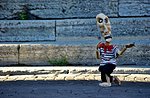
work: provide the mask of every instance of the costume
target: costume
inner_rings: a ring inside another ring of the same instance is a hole
[[[106,42],[104,43],[100,42],[99,44],[98,42],[97,48],[96,55],[98,59],[102,58],[101,59],[99,70],[101,73],[101,77],[102,83],[100,83],[100,86],[102,86],[106,87],[111,86],[111,83],[114,82],[118,84],[119,85],[121,84],[120,80],[115,76],[116,77],[112,77],[111,74],[116,67],[117,63],[116,64],[116,59],[118,56],[123,54],[127,48],[129,48],[135,45],[133,44],[129,44],[124,47],[121,51],[118,49],[116,45],[111,45],[112,38],[111,27],[110,22],[108,17],[102,13],[101,13],[96,16],[96,21],[97,25],[100,29],[102,37],[104,38]]]
[[[116,45],[108,45],[108,47],[105,43],[101,43],[101,42],[97,45],[98,49],[99,52],[101,57],[100,67],[99,65],[99,70],[101,73],[101,78],[102,82],[107,82],[107,77],[111,80],[109,80],[111,84],[113,81],[113,76],[112,78],[111,74],[116,67],[117,64],[116,59],[117,56],[119,52],[119,50]]]

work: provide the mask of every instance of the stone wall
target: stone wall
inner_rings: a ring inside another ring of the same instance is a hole
[[[21,20],[23,21],[19,20],[21,21],[15,20],[0,20],[0,41],[6,42],[21,41],[40,41],[55,40],[55,21],[51,21],[47,20],[44,21],[40,20],[27,20],[25,21]]]
[[[57,39],[54,37],[94,37],[99,36],[98,28],[97,28],[95,23],[95,19],[66,19],[64,20],[25,20],[27,21],[19,20],[0,20],[0,41],[5,41],[9,42],[18,41],[49,41]],[[133,18],[135,19],[129,18],[111,18],[112,28],[112,32],[113,36],[147,36],[147,38],[150,34],[150,22],[148,17],[144,18]]]
[[[55,38],[54,34],[58,37],[82,36],[83,37],[90,36],[94,37],[99,35],[98,30],[96,26],[96,22],[95,17],[98,14],[102,12],[109,16],[112,24],[112,28],[113,36],[138,36],[136,35],[145,36],[150,35],[150,1],[148,0],[140,1],[142,0],[86,0],[33,0],[1,0],[0,5],[0,34],[3,38],[0,39],[0,41],[24,41],[29,40],[27,41],[54,40]],[[19,15],[20,12],[25,11],[23,10],[27,11],[28,20],[36,20],[34,21],[28,21],[24,22],[20,20]],[[23,33],[27,33],[25,37],[25,39],[20,39],[16,37],[8,40],[8,36],[13,35],[12,38],[13,37],[17,34],[19,35],[17,36],[24,35],[19,31],[23,31]],[[21,29],[23,25],[27,25],[30,27],[35,27],[34,28],[26,29]],[[36,35],[41,36],[45,37],[45,39],[41,38],[38,38]],[[52,22],[51,26],[47,26],[49,22]],[[6,26],[8,22],[9,22],[10,27]],[[15,25],[16,22],[20,23],[20,25]],[[1,21],[3,20],[9,20],[9,21]],[[10,21],[11,20],[18,20],[16,21]],[[34,30],[37,27],[39,27],[38,29]],[[35,35],[34,39],[31,38]],[[12,31],[12,25],[14,29]],[[7,28],[8,28],[7,32],[5,32]],[[38,33],[42,31],[42,34]],[[40,28],[41,27],[41,26],[46,28]],[[37,21],[37,20],[41,20],[42,21]],[[51,32],[50,34],[47,32]],[[14,30],[17,29],[18,31]],[[29,33],[32,32],[33,34]],[[31,39],[29,37],[30,35]],[[37,31],[37,35],[36,34]]]
[[[62,37],[70,36],[68,37],[75,36],[98,36],[99,32],[98,33],[98,28],[96,26],[96,20],[94,19],[67,19],[65,20],[57,20],[56,23],[56,35],[59,36],[64,36]],[[147,18],[111,18],[112,32],[113,36],[145,36],[150,35],[150,24],[149,17],[145,17]]]
[[[82,37],[90,36],[91,37],[99,35],[98,30],[96,26],[96,22],[95,17],[98,14],[102,12],[109,16],[112,24],[112,28],[113,36],[138,36],[136,35],[145,36],[150,35],[150,1],[148,0],[140,1],[142,0],[86,0],[33,0],[1,0],[0,5],[0,20],[9,20],[9,21],[11,25],[10,28],[6,25],[8,21],[0,21],[0,34],[3,38],[0,39],[0,41],[6,41],[4,40],[10,41],[24,41],[29,40],[27,41],[48,40],[54,40],[55,35],[58,37],[83,36]],[[7,34],[8,36],[12,35],[13,38],[16,34],[21,35],[25,35],[21,33],[20,34],[20,30],[24,32],[24,31],[31,34],[27,34],[27,39],[25,36],[25,40],[21,40],[15,37],[14,40],[13,39],[8,39]],[[28,20],[37,20],[35,21],[28,21],[24,22],[19,20],[19,15],[21,11],[25,11],[27,12]],[[20,29],[21,28],[22,28],[22,24],[35,27],[39,27],[39,29],[31,28],[27,30],[27,29]],[[28,36],[34,36],[37,31],[37,34],[33,39],[35,40],[31,40]],[[49,20],[49,22],[53,22],[52,24],[51,26],[48,26],[48,21],[46,20]],[[44,40],[41,36],[41,38],[38,38],[37,35],[42,36],[46,38]],[[14,25],[17,21],[21,24],[19,25]],[[52,34],[52,36],[50,32],[49,37],[48,35],[49,29]],[[12,25],[15,29],[10,29]],[[4,31],[8,28],[8,32]],[[40,28],[41,26],[47,28]],[[18,20],[16,21],[10,21],[11,20]],[[16,32],[15,28],[19,31]],[[38,20],[44,20],[42,21],[36,21]],[[33,31],[33,34],[29,33]],[[42,31],[42,34],[38,33]],[[53,21],[57,22],[55,24]]]
[[[29,13],[39,19],[64,18],[74,18],[95,17],[97,13],[101,12],[105,12],[107,14],[111,16],[117,16],[118,8],[118,1],[116,0],[1,0],[1,5],[2,13],[0,17],[2,19],[13,19],[17,18],[17,14],[23,10],[24,5],[26,5],[29,11]],[[106,6],[107,5],[109,6]]]
[[[18,64],[19,57],[18,59],[19,55],[18,57],[19,54],[18,47],[18,45],[16,45],[12,44],[14,45],[0,44],[0,65],[9,65],[16,64],[14,65]]]
[[[0,65],[2,66],[13,65],[11,64],[18,65],[56,65],[64,60],[65,60],[69,63],[65,63],[67,66],[67,64],[76,65],[95,65],[99,64],[100,61],[96,59],[96,52],[95,54],[96,48],[96,43],[94,44],[87,44],[82,42],[82,44],[78,44],[72,41],[71,43],[67,42],[63,44],[60,42],[54,42],[53,44],[49,42],[45,43],[33,43],[7,44],[0,44]],[[136,45],[136,47],[129,49],[125,52],[123,56],[119,57],[118,62],[118,66],[121,65],[125,65],[144,66],[149,66],[150,62],[150,52],[149,47],[150,49],[150,44],[144,45]],[[123,46],[122,45],[118,45],[119,49]],[[52,62],[52,63],[48,61],[55,61],[59,63]],[[91,41],[87,42],[88,43]]]
[[[69,64],[83,64],[85,65],[98,64],[95,57],[95,46],[97,42],[93,44],[86,45],[98,39],[91,40],[89,39],[99,36],[99,32],[96,25],[96,15],[100,13],[104,13],[110,17],[112,28],[112,32],[113,36],[117,38],[116,42],[120,45],[125,44],[128,42],[136,42],[136,48],[131,49],[125,53],[125,55],[119,60],[119,64],[125,64],[146,65],[150,64],[149,46],[150,40],[150,0],[0,0],[0,65],[22,64],[33,65],[49,65],[48,60],[55,57],[61,57],[61,54],[65,54],[68,58]],[[75,40],[73,43],[73,37],[81,38],[86,37],[90,37],[86,43],[83,43],[83,41]],[[63,40],[56,40],[61,37],[67,40],[69,38],[71,39],[65,45],[61,45]],[[21,20],[22,12],[25,12],[26,20]],[[37,44],[41,41],[52,41],[45,44]],[[132,40],[126,38],[125,40],[121,37],[134,37],[130,39]],[[51,44],[55,41],[60,43],[56,44]],[[83,45],[75,44],[74,43],[75,41]],[[67,46],[69,42],[71,45]],[[12,41],[14,43],[8,43]],[[24,42],[29,42],[25,44]]]
[[[23,10],[24,5],[26,5],[30,14],[34,16],[38,19],[53,19],[69,18],[95,18],[95,17],[98,13],[102,12],[106,14],[111,17],[138,16],[150,16],[150,8],[149,10],[150,4],[149,6],[150,2],[149,0],[1,0],[0,6],[1,12],[0,10],[1,16],[0,14],[0,19],[13,19],[17,18],[17,14]]]

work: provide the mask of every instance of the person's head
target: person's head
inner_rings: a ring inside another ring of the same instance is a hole
[[[96,18],[97,25],[100,27],[100,31],[101,31],[103,37],[106,35],[111,34],[111,28],[109,19],[105,14],[101,13],[97,15]]]

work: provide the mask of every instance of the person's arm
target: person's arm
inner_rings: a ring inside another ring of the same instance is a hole
[[[100,42],[99,44],[98,42],[96,49],[96,58],[99,59],[100,59],[100,55],[99,50],[98,50]]]
[[[96,50],[96,58],[99,59],[100,59],[100,54],[98,50]]]
[[[134,42],[133,44],[124,45],[126,46],[120,50],[122,51],[119,51],[116,58],[120,56],[120,55],[124,55],[122,54],[128,49],[126,48],[130,48],[134,46],[135,46]]]
[[[127,49],[125,46],[124,48],[122,48],[118,55],[122,55]]]

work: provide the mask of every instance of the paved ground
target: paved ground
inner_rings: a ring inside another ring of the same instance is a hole
[[[106,88],[105,88],[98,86],[99,81],[12,81],[10,82],[0,82],[0,98],[150,98],[150,83],[145,83],[135,82],[137,83],[131,82],[123,82],[122,86],[113,85],[112,87]]]

